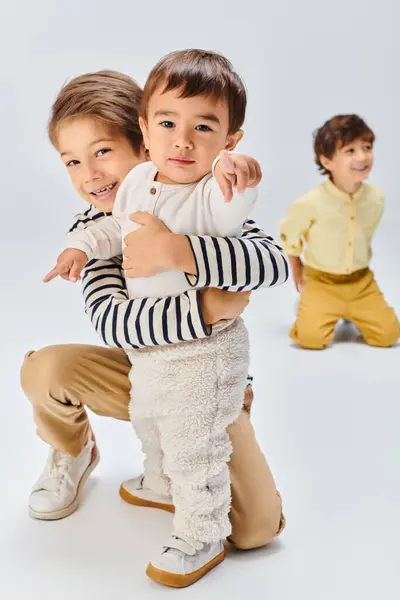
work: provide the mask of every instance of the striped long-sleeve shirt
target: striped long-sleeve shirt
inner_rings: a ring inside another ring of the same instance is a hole
[[[208,236],[187,236],[194,254],[197,270],[196,276],[187,275],[188,281],[193,288],[177,296],[166,298],[129,299],[121,266],[122,258],[106,260],[93,260],[88,263],[82,278],[86,312],[105,344],[127,350],[147,346],[164,345],[203,338],[209,335],[201,313],[199,288],[213,287],[228,291],[252,291],[260,287],[273,287],[286,282],[289,273],[287,260],[283,250],[252,221],[248,220],[244,225],[241,238],[219,238]],[[76,216],[69,233],[91,226],[106,215],[92,206],[84,213]]]

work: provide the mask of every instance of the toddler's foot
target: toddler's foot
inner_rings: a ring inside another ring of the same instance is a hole
[[[133,505],[160,509],[174,514],[175,509],[171,496],[163,496],[146,487],[145,482],[145,477],[142,475],[136,478],[128,480],[122,483],[119,492],[122,499],[128,503]]]
[[[157,582],[170,587],[181,588],[192,585],[223,561],[225,557],[223,541],[207,544],[182,536],[172,534],[167,543],[163,547],[159,556],[153,561],[149,563],[146,573],[148,577]]]

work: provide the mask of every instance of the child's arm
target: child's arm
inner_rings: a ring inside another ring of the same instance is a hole
[[[241,238],[222,238],[207,236],[186,236],[190,243],[196,262],[196,274],[186,274],[188,282],[194,287],[214,287],[230,291],[252,291],[262,287],[272,287],[279,286],[287,281],[289,273],[288,261],[284,251],[275,241],[262,230],[257,225],[253,220],[249,220],[244,223]]]
[[[58,276],[76,283],[81,277],[81,272],[89,261],[94,258],[103,259],[108,259],[121,254],[121,249],[122,245],[119,221],[114,216],[108,216],[88,229],[78,230],[68,234],[69,239],[68,248],[59,255],[55,267],[43,278],[45,283],[49,282]]]
[[[194,261],[185,259],[181,269],[178,263],[175,268],[182,270],[196,265],[197,269],[189,279],[193,286],[198,280],[198,287],[210,286],[209,290],[201,291],[193,289],[173,298],[129,300],[121,266],[121,258],[106,261],[94,260],[88,264],[83,277],[83,289],[86,311],[93,325],[105,344],[114,347],[127,349],[158,344],[164,345],[171,341],[189,341],[209,336],[209,325],[218,320],[231,317],[229,310],[241,312],[248,301],[247,295],[228,293],[222,297],[223,289],[232,292],[253,290],[261,286],[274,286],[283,284],[288,278],[287,260],[282,249],[251,220],[244,224],[241,239],[190,236],[188,242],[185,236],[172,235],[172,239],[183,238],[194,257]],[[105,214],[92,206],[84,213],[76,216],[70,232],[94,227],[96,223],[105,218]],[[134,253],[143,257],[145,253],[143,245]],[[156,239],[149,235],[150,246],[154,245]],[[219,290],[221,295],[216,303],[215,295]],[[163,268],[170,268],[169,257]],[[135,231],[126,238],[129,246],[129,236],[135,236]],[[164,334],[160,336],[160,323]],[[227,310],[226,314],[222,314],[222,309]],[[147,218],[156,219],[147,214]]]
[[[250,220],[245,223],[241,239],[230,239],[190,236],[190,245],[198,271],[197,275],[188,276],[189,283],[197,287],[207,287],[210,293],[193,289],[172,298],[129,300],[120,264],[107,261],[92,261],[88,266],[83,277],[83,289],[86,311],[93,325],[106,345],[125,349],[165,344],[204,338],[209,335],[208,326],[220,319],[229,318],[229,314],[223,314],[215,310],[215,295],[217,291],[224,292],[252,291],[262,286],[279,286],[287,280],[289,271],[286,257],[280,247]],[[226,303],[226,308],[235,309],[232,303],[245,301],[235,293],[229,301],[221,297],[220,304]],[[142,248],[137,253],[142,259],[148,253]],[[181,237],[187,243],[186,237],[172,234],[171,241]],[[170,258],[166,257],[165,268],[171,268]],[[190,264],[184,257],[185,251],[180,256],[179,260]],[[131,259],[125,259],[127,270]],[[136,234],[131,232],[127,239],[129,248],[129,237]],[[175,268],[181,270],[178,261]],[[215,319],[209,316],[213,310]],[[159,333],[162,327],[163,335]]]
[[[58,276],[59,276],[74,283],[81,279],[81,273],[85,267],[88,261],[88,256],[82,251],[74,249],[66,249],[58,256],[56,264],[53,268],[43,279],[46,284]]]
[[[203,317],[203,292],[192,290],[173,298],[129,299],[126,287],[123,270],[121,266],[122,256],[107,260],[93,260],[88,263],[82,278],[85,310],[104,343],[112,347],[128,349],[157,345],[165,345],[171,342],[190,341],[210,336],[209,328]],[[92,206],[83,213],[76,215],[68,235],[87,229],[91,229],[107,217],[104,213]],[[214,298],[205,302],[208,313],[213,313],[216,319],[229,318],[221,313],[221,308],[215,308]]]
[[[125,239],[126,245],[124,251],[125,258],[123,266],[126,270],[126,277],[148,277],[164,270],[176,270],[184,272],[190,285],[197,288],[211,287],[231,291],[250,291],[263,287],[271,287],[280,285],[288,279],[288,266],[287,259],[282,249],[263,231],[259,229],[254,221],[248,221],[244,224],[240,238],[223,238],[207,236],[189,236],[181,234],[172,234],[164,224],[152,215],[140,211],[130,215],[130,219],[142,227],[128,234]]]
[[[209,209],[213,217],[214,229],[220,225],[220,234],[229,237],[239,237],[242,225],[249,216],[257,199],[258,192],[256,187],[260,181],[262,176],[260,166],[256,160],[243,154],[233,154],[223,151],[213,164],[213,178],[209,181],[206,193],[208,193]]]
[[[129,299],[121,266],[111,262],[98,260],[88,263],[82,279],[85,310],[97,332],[107,346],[128,349],[164,345],[208,337],[210,333],[202,314],[200,290],[191,290],[174,297],[161,298]]]
[[[288,256],[291,268],[293,280],[297,291],[299,294],[302,290],[304,266],[301,258],[297,256],[290,255]]]
[[[84,230],[74,232],[68,236],[68,248],[80,250],[88,256],[88,260],[95,258],[105,260],[121,255],[122,251],[122,243],[120,223],[118,219],[114,216],[108,216],[91,227]]]
[[[301,291],[303,279],[303,263],[301,259],[301,255],[303,251],[304,242],[311,227],[315,216],[315,210],[310,195],[307,195],[294,203],[288,208],[286,218],[282,220],[279,226],[280,234],[280,240],[284,249],[288,254],[292,272],[293,281],[298,292]]]
[[[371,194],[373,194],[374,202],[374,206],[373,217],[370,221],[369,226],[366,228],[367,234],[370,238],[372,238],[379,225],[383,215],[385,199],[385,195],[384,191],[377,187],[371,187]]]

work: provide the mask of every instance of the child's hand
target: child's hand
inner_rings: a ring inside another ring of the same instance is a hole
[[[60,275],[64,279],[68,280],[74,283],[80,279],[80,275],[88,261],[88,257],[85,252],[75,249],[66,249],[58,257],[56,266],[45,276],[43,280],[45,283],[49,282]]]
[[[248,305],[250,300],[251,292],[233,292],[225,291],[215,288],[207,288],[201,291],[200,298],[201,311],[206,325],[211,325],[216,323],[221,320],[231,319],[239,317]]]
[[[262,176],[261,168],[259,164],[255,159],[243,154],[237,154],[231,155],[226,151],[220,151],[220,159],[216,165],[214,170],[215,178],[224,196],[226,202],[231,202],[233,195],[233,190],[235,187],[238,193],[244,192],[247,188],[251,188],[257,186],[261,180]]]
[[[123,250],[124,260],[122,264],[126,277],[130,278],[139,277],[147,277],[168,269],[168,261],[170,249],[176,236],[155,216],[139,211],[130,215],[130,219],[134,222],[141,225],[140,228],[127,234],[124,240],[125,246]]]
[[[301,258],[293,256],[289,256],[291,267],[293,280],[297,291],[301,294],[303,282],[303,274],[304,266],[302,262]]]

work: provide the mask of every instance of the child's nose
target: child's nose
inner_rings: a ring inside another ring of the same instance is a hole
[[[193,143],[191,139],[190,133],[186,131],[180,131],[177,135],[176,139],[175,140],[175,146],[182,149],[192,149],[193,147]]]
[[[356,159],[359,161],[364,161],[366,157],[366,153],[365,151],[360,149],[357,153],[356,155]]]
[[[86,168],[84,175],[85,181],[85,183],[88,183],[96,179],[100,179],[100,174],[98,170],[95,166],[88,165]]]

